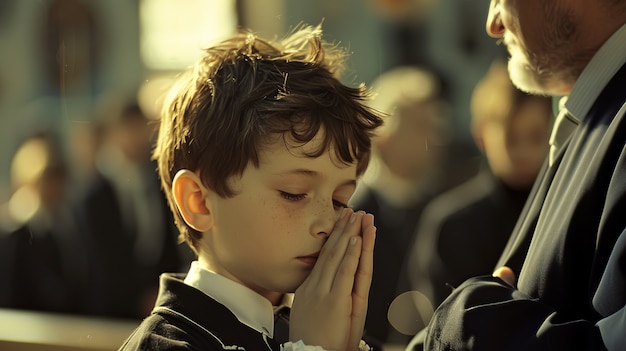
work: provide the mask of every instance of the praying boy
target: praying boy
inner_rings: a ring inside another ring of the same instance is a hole
[[[371,279],[375,231],[373,215],[352,211],[346,205],[369,161],[371,136],[381,123],[380,115],[363,105],[370,93],[363,87],[347,87],[337,78],[344,63],[345,51],[322,40],[320,27],[301,26],[280,42],[272,42],[244,32],[207,49],[198,64],[183,76],[165,103],[154,157],[157,161],[159,174],[182,237],[198,255],[187,274],[163,274],[155,308],[123,345],[120,350],[349,350],[368,349],[361,340]],[[274,309],[295,291],[290,315],[289,340],[277,340],[274,335]]]

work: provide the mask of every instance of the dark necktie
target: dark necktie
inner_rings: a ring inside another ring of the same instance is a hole
[[[289,341],[289,320],[290,308],[286,306],[281,306],[276,309],[274,313],[274,335],[273,339],[279,343],[282,344]]]

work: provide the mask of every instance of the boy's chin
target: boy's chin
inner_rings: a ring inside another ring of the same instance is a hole
[[[300,279],[296,280],[287,286],[283,289],[282,290],[283,293],[295,293],[298,288],[302,285],[308,276],[308,275]]]

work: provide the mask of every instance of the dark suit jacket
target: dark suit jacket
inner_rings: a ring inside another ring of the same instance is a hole
[[[184,275],[173,275],[165,274],[161,276],[159,296],[153,313],[145,319],[122,346],[119,351],[146,350],[246,350],[252,351],[279,350],[279,344],[270,338],[240,322],[230,310],[195,288],[187,285],[182,281]]]
[[[459,186],[437,197],[425,208],[416,233],[414,246],[409,253],[409,267],[412,290],[417,290],[425,294],[436,307],[452,292],[451,287],[460,285],[464,280],[477,275],[490,274],[498,260],[519,217],[530,191],[530,186],[522,190],[511,189],[493,176],[486,164],[475,177]]]
[[[115,317],[142,319],[151,305],[146,305],[151,293],[156,294],[160,274],[164,272],[180,272],[184,260],[179,252],[176,229],[164,195],[158,199],[163,201],[161,206],[153,206],[161,210],[153,214],[154,221],[159,222],[163,231],[161,253],[152,265],[143,264],[137,260],[133,252],[136,234],[124,220],[119,198],[111,181],[102,175],[97,175],[92,181],[75,204],[77,223],[82,235],[86,238],[89,261],[89,291],[85,309],[87,314]],[[161,193],[155,173],[153,179],[146,179],[146,184],[153,184],[151,190]]]
[[[591,110],[573,134],[565,151],[557,158],[557,164],[545,169],[530,198],[530,202],[515,229],[501,263],[511,265],[519,276],[517,289],[510,288],[499,279],[488,276],[473,278],[465,282],[451,294],[438,309],[428,327],[425,343],[425,350],[585,350],[624,349],[626,340],[626,116],[617,113],[626,103],[626,64],[613,78],[597,99]]]
[[[63,264],[63,260],[57,237],[53,232],[54,228],[43,229],[26,224],[9,233],[0,233],[0,259],[2,264],[0,277],[1,281],[0,307],[68,313],[76,312],[75,299],[73,287]]]

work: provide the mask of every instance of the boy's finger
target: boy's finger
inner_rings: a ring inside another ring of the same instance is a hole
[[[373,271],[373,255],[376,232],[376,228],[374,225],[374,216],[370,214],[365,214],[362,220],[362,247],[360,256],[358,269],[356,273],[354,292],[359,296],[367,296],[370,288]]]
[[[316,264],[307,279],[310,283],[311,286],[320,286],[324,279],[324,284],[329,290],[332,283],[332,278],[327,278],[327,274],[332,274],[333,278],[341,258],[345,252],[345,247],[348,244],[340,245],[341,240],[348,224],[354,212],[349,208],[345,208],[342,213],[339,219],[335,225],[328,239],[322,248]]]
[[[333,230],[331,237],[325,245],[323,251],[320,255],[322,259],[322,263],[319,274],[321,274],[318,283],[323,290],[321,291],[330,291],[335,283],[335,278],[346,255],[349,245],[350,237],[359,235],[361,224],[361,220],[364,212],[360,211],[351,214],[343,227],[339,227],[337,231]],[[356,255],[361,255],[359,250]],[[351,279],[354,280],[354,274]],[[353,274],[357,271],[355,270]]]
[[[369,292],[373,274],[373,255],[376,232],[373,215],[368,214],[363,217],[362,224],[362,242],[359,263],[356,274],[352,296],[352,330],[349,345],[358,345],[365,323],[365,319],[367,312]]]
[[[343,296],[350,295],[353,289],[355,280],[355,275],[357,271],[359,263],[359,259],[361,251],[362,242],[362,238],[358,236],[351,236],[348,241],[348,246],[334,277],[331,289],[334,293],[338,293]]]

